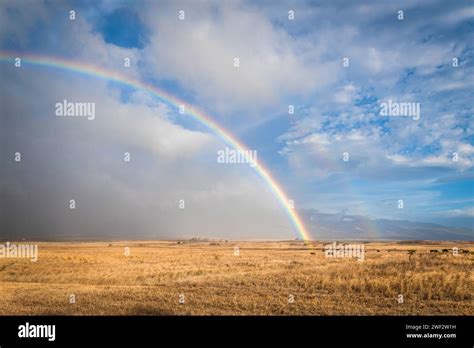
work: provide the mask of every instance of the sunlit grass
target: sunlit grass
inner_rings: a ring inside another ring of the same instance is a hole
[[[325,259],[321,243],[305,244],[296,242],[196,242],[192,243],[158,242],[39,243],[39,260],[35,263],[27,259],[0,259],[0,314],[7,315],[25,314],[118,315],[338,315],[431,315],[473,315],[473,254],[430,253],[430,249],[450,249],[454,246],[472,250],[473,244],[446,243],[429,245],[419,244],[367,243],[365,261],[359,262],[354,259]],[[69,304],[69,294],[75,294],[76,304]],[[130,256],[124,256],[124,246],[130,247]],[[240,247],[240,256],[234,256],[234,246]],[[403,294],[404,304],[397,303],[398,294]],[[184,294],[185,304],[179,304],[179,294]],[[288,303],[290,293],[294,296],[295,303]],[[411,257],[407,251],[411,249],[416,251]]]

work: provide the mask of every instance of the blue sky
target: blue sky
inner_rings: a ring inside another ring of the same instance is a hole
[[[118,1],[27,2],[20,4],[7,1],[0,6],[4,29],[0,35],[1,49],[68,58],[113,70],[122,68],[123,57],[131,57],[132,64],[127,73],[157,86],[202,109],[251,148],[257,150],[259,159],[267,165],[299,209],[331,214],[358,215],[373,219],[392,219],[435,223],[472,229],[474,220],[473,68],[474,48],[474,8],[471,1],[387,1],[264,1],[260,2],[232,1],[210,2],[206,1],[138,2]],[[175,111],[139,91],[110,82],[99,92],[114,99],[115,106],[136,114],[138,109],[162,113],[159,119],[182,134],[182,144],[192,140],[212,143],[211,150],[193,154],[193,168],[202,166],[202,191],[215,192],[221,179],[223,187],[230,187],[243,169],[206,181],[206,165],[214,160],[211,154],[222,144],[202,125],[176,115]],[[381,104],[390,100],[400,103],[419,103],[421,112],[419,120],[408,117],[384,117],[380,115]],[[143,161],[155,161],[156,156],[172,157],[171,140],[158,144],[153,140],[146,146],[137,140],[133,143]],[[88,83],[68,72],[52,72],[51,83],[66,81],[86,90]],[[272,225],[253,221],[261,206],[256,204],[246,221],[251,225],[272,229]],[[106,152],[127,147],[128,138],[115,141]],[[78,18],[71,22],[67,14],[73,8]],[[240,68],[233,67],[233,57],[240,57]],[[41,73],[32,71],[31,75],[41,83]],[[178,20],[179,10],[185,10],[185,21]],[[295,106],[295,115],[288,115],[289,104]],[[288,20],[289,10],[295,11],[295,20]],[[349,161],[342,160],[344,152],[349,153]],[[256,184],[249,173],[249,187]],[[343,66],[343,58],[348,58],[350,66]],[[398,209],[398,200],[403,200],[404,208]],[[453,67],[453,57],[458,59],[458,67]],[[399,11],[403,11],[403,20],[398,19]],[[51,91],[53,100],[59,96]]]

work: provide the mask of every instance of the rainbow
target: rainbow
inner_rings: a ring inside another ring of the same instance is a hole
[[[61,58],[9,52],[0,52],[0,62],[14,64],[15,58],[21,58],[21,64],[27,63],[28,64],[66,70],[120,83],[131,87],[135,89],[143,90],[157,98],[163,102],[178,108],[184,106],[185,113],[209,129],[223,140],[227,144],[236,150],[247,151],[247,147],[239,141],[228,131],[212,120],[212,118],[197,108],[170,94],[165,91],[147,83],[142,82],[134,78],[123,75],[119,73],[90,65],[72,61]],[[300,237],[304,240],[310,240],[311,238],[295,209],[292,206],[286,194],[279,184],[271,175],[268,169],[259,161],[253,168],[268,186],[283,208]]]

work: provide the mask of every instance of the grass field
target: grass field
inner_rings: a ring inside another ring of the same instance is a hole
[[[221,241],[175,242],[109,242],[39,243],[39,257],[37,263],[26,259],[0,258],[0,315],[331,315],[474,315],[473,243],[365,243],[365,260],[360,262],[355,259],[341,258],[326,258],[322,250],[324,243],[304,243],[300,241],[274,242],[230,242]],[[454,256],[452,252],[453,247],[472,251]],[[125,256],[125,247],[129,247],[130,255]],[[398,297],[403,294],[403,303],[399,303]],[[236,245],[239,249],[238,257],[234,251]],[[72,294],[76,303],[70,303]]]

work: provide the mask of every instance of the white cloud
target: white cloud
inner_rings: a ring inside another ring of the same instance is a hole
[[[467,207],[469,208],[458,209],[454,209],[443,211],[438,212],[438,214],[448,217],[474,217],[474,207]]]
[[[233,1],[229,2],[176,4],[170,8],[162,9],[161,5],[153,4],[144,14],[146,23],[152,28],[153,33],[150,46],[144,51],[155,75],[164,78],[174,78],[191,90],[213,109],[229,112],[239,110],[260,110],[264,107],[273,107],[283,96],[294,95],[300,96],[307,95],[317,87],[327,85],[327,80],[333,80],[332,73],[333,67],[329,63],[324,70],[313,64],[317,56],[310,56],[311,47],[304,47],[308,43],[300,42],[282,29],[275,28],[263,10],[245,3]],[[185,21],[178,21],[177,14],[179,8],[185,8],[187,16]],[[235,57],[239,58],[240,68],[235,68],[232,62]]]

